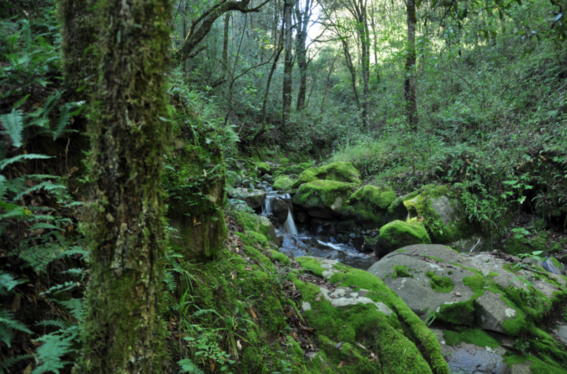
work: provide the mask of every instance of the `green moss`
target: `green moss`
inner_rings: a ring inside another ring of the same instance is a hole
[[[430,283],[431,288],[437,292],[447,293],[451,292],[454,288],[454,283],[450,278],[443,276],[438,276],[433,272],[431,271],[426,273],[426,276],[430,278]]]
[[[322,180],[326,178],[326,173],[321,173],[318,168],[314,167],[313,167],[303,171],[299,176],[297,180],[293,183],[292,188],[296,188],[305,183],[311,182],[319,179]]]
[[[282,253],[275,250],[270,250],[271,254],[272,254],[271,259],[273,262],[277,261],[281,263],[286,266],[288,266],[290,265],[290,261],[289,257]]]
[[[445,244],[472,235],[475,231],[474,225],[467,223],[465,219],[455,220],[449,224],[445,224],[432,206],[432,200],[438,199],[445,196],[453,205],[456,200],[456,196],[451,192],[447,186],[439,186],[429,185],[421,188],[418,195],[410,199],[404,199],[403,203],[412,217],[418,217],[422,218],[425,225],[432,234],[435,242]]]
[[[380,228],[380,232],[377,243],[380,252],[379,255],[382,256],[392,251],[405,246],[415,244],[432,244],[425,228],[420,222],[414,221],[409,223],[396,220],[385,225]]]
[[[289,164],[289,160],[286,158],[281,158],[279,161],[280,165],[283,167],[287,167]]]
[[[539,358],[532,355],[525,356],[511,355],[509,354],[504,356],[504,361],[511,367],[515,364],[519,364],[527,362],[531,362],[530,368],[532,373],[561,374],[567,374],[567,369],[563,367],[557,363],[546,357],[542,360]]]
[[[307,321],[314,326],[319,334],[325,335],[336,352],[335,342],[343,341],[353,344],[358,341],[366,340],[369,348],[378,353],[382,367],[390,365],[393,373],[448,373],[448,367],[441,355],[440,347],[434,335],[420,318],[416,316],[402,300],[377,277],[365,271],[352,268],[338,263],[333,266],[337,272],[329,280],[333,283],[342,282],[341,287],[350,287],[356,290],[361,288],[372,291],[366,296],[376,302],[383,302],[394,312],[390,317],[386,317],[371,304],[359,305],[346,308],[335,308],[327,301],[316,296],[320,293],[320,289],[312,284],[306,284],[298,280],[294,281],[303,294],[304,298],[311,303],[312,309],[306,312]],[[301,257],[296,260],[316,274],[322,274],[324,270],[317,259]],[[430,363],[430,367],[423,358],[422,354]],[[403,335],[402,331],[408,331],[408,336]],[[421,346],[421,353],[415,346]]]
[[[409,214],[408,210],[404,204],[404,201],[414,199],[420,192],[416,191],[408,195],[396,198],[388,207],[388,213],[389,219],[394,220],[406,220]]]
[[[290,189],[294,183],[294,182],[289,176],[285,175],[279,175],[275,180],[273,184],[273,189],[280,191],[285,191]]]
[[[335,181],[321,180],[318,180],[301,185],[297,192],[293,198],[293,203],[300,206],[305,209],[315,210],[319,210],[328,214],[339,216],[343,206],[346,202],[352,191],[354,185]]]
[[[404,277],[409,278],[413,278],[413,274],[412,276],[406,269],[406,265],[396,265],[392,267],[394,271],[392,275],[392,279],[393,277],[394,279]]]
[[[320,167],[319,172],[327,174],[326,180],[329,180],[355,184],[359,185],[362,183],[360,179],[360,174],[358,170],[349,162],[341,162],[339,161]]]
[[[458,345],[463,342],[476,345],[482,347],[488,347],[495,348],[501,346],[500,342],[490,335],[481,329],[469,329],[459,332],[448,330],[444,330],[444,335],[446,344],[450,346],[454,346]]]
[[[270,166],[267,163],[263,162],[256,162],[255,165],[256,169],[261,173],[259,174],[269,174],[271,170]]]
[[[388,222],[388,207],[396,198],[394,191],[388,187],[384,187],[380,188],[372,185],[366,185],[351,195],[348,201],[348,205],[343,212],[344,217],[353,217],[357,223],[367,223],[374,227],[380,227]]]

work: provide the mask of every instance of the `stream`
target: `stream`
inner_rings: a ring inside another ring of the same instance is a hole
[[[297,227],[292,212],[288,206],[288,212],[286,221],[280,225],[275,218],[270,220],[274,223],[275,230],[278,236],[283,236],[283,243],[279,250],[292,258],[306,255],[336,260],[347,265],[360,269],[366,270],[374,263],[378,260],[373,254],[367,254],[359,252],[352,245],[340,243],[332,236],[314,232],[309,226],[303,226]],[[262,209],[261,215],[271,218],[274,199],[279,198],[291,205],[291,199],[289,194],[284,194],[273,190],[267,183],[262,186],[266,193],[266,198],[265,203]]]

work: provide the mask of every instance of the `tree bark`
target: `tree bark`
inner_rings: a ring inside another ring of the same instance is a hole
[[[224,20],[224,25],[223,46],[223,61],[225,65],[225,67],[228,67],[228,51],[229,31],[230,17],[230,13],[227,13]]]
[[[343,48],[343,51],[345,55],[345,59],[346,65],[351,75],[351,81],[352,85],[353,93],[355,97],[355,102],[358,108],[361,108],[359,97],[356,85],[356,68],[353,63],[349,50],[347,41],[343,38],[341,40]]]
[[[406,112],[410,129],[414,131],[417,130],[418,118],[416,95],[416,84],[415,80],[416,62],[416,48],[415,43],[416,35],[416,25],[417,21],[416,14],[416,5],[415,0],[406,0],[408,33],[407,54],[405,69],[406,75],[404,85],[404,91],[406,102]]]
[[[64,56],[63,63],[63,73],[66,84],[74,93],[80,88],[88,88],[80,95],[91,94],[96,83],[97,65],[92,46],[96,43],[97,37],[96,22],[93,8],[97,0],[60,0],[58,8],[58,17],[62,28],[61,32],[62,38],[61,48]]]
[[[101,59],[98,86],[91,125],[92,149],[90,160],[90,179],[93,191],[87,229],[90,235],[91,277],[87,292],[87,309],[83,330],[83,353],[79,373],[162,373],[166,348],[164,342],[165,332],[164,325],[160,318],[160,302],[164,265],[164,230],[162,220],[164,207],[161,197],[161,182],[163,158],[170,131],[167,106],[166,68],[169,64],[169,35],[172,11],[170,0],[123,0],[99,2],[100,26],[98,53]]]
[[[283,88],[282,92],[283,106],[283,113],[282,124],[285,126],[289,121],[291,112],[292,90],[292,71],[293,67],[292,44],[292,18],[293,0],[285,0],[284,5],[284,19],[285,41],[284,75],[283,80]]]
[[[300,82],[297,100],[297,111],[302,111],[305,106],[307,83],[307,70],[308,66],[306,42],[309,23],[311,12],[311,4],[310,0],[306,0],[305,5],[305,9],[302,10],[299,2],[296,7],[297,30],[295,48],[297,58],[297,62],[300,73]]]

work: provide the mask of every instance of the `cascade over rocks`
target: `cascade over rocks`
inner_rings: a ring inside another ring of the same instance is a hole
[[[567,277],[547,272],[541,267],[530,265],[513,256],[502,256],[495,252],[485,252],[471,256],[464,255],[444,245],[430,245],[418,244],[401,248],[387,255],[368,269],[369,273],[379,277],[424,321],[432,318],[449,326],[446,330],[467,328],[483,330],[502,337],[500,345],[504,345],[507,339],[518,339],[527,342],[532,350],[541,360],[559,365],[567,365],[567,348],[548,331],[545,324],[556,309],[567,300]],[[461,345],[458,349],[453,347],[444,351],[453,355],[447,360],[452,369],[457,366],[475,367],[485,361],[493,362],[495,366],[488,366],[482,371],[464,371],[468,373],[510,373],[508,366],[501,365],[502,361],[493,354],[501,358],[503,354],[513,355],[519,353],[509,348],[502,348],[498,351],[485,349],[482,345],[473,347]],[[443,332],[437,336],[444,343]],[[520,263],[520,267],[514,268],[515,263]],[[494,360],[482,359],[491,356]],[[476,365],[467,365],[475,360]],[[540,373],[535,370],[526,372]]]

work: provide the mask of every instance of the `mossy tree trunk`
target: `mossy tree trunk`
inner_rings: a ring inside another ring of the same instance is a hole
[[[87,293],[88,306],[83,329],[83,355],[80,365],[80,373],[159,373],[163,371],[165,329],[160,317],[160,299],[164,257],[163,203],[159,193],[164,155],[169,132],[165,77],[164,72],[168,64],[171,6],[169,0],[101,0],[98,4],[99,45],[97,50],[100,57],[99,83],[91,114],[92,153],[90,160],[92,189],[92,216],[86,220],[91,242],[91,277]]]
[[[406,111],[410,128],[411,130],[416,131],[418,123],[418,116],[416,96],[416,81],[415,77],[416,69],[416,62],[417,58],[416,53],[416,25],[417,21],[416,12],[416,0],[407,0],[406,4],[407,14],[408,38],[407,51],[406,66],[405,64],[406,75],[404,83],[404,91],[406,102]]]

